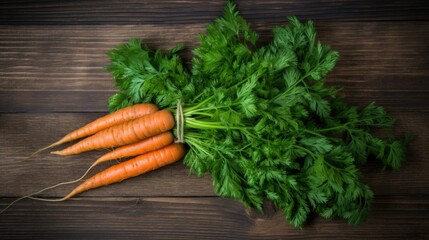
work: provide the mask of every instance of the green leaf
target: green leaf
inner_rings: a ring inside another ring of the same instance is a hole
[[[311,150],[316,153],[320,154],[324,154],[330,152],[333,147],[329,140],[327,138],[323,137],[307,137],[299,140],[300,143],[306,148]]]
[[[108,102],[108,108],[110,112],[113,112],[119,109],[129,106],[133,105],[134,103],[127,95],[122,92],[119,92],[109,97]]]

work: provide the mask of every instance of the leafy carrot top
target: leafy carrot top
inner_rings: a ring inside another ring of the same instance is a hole
[[[216,194],[238,200],[247,206],[262,210],[264,198],[273,201],[278,209],[282,209],[287,220],[295,226],[302,226],[311,212],[316,212],[326,218],[342,217],[352,224],[360,224],[369,212],[373,195],[370,187],[362,183],[358,165],[364,163],[369,159],[379,159],[388,167],[395,169],[400,167],[405,158],[405,140],[392,137],[380,138],[370,132],[375,129],[390,129],[395,121],[383,108],[372,103],[361,109],[350,105],[338,95],[339,89],[325,85],[324,79],[334,67],[339,57],[337,52],[316,40],[316,33],[312,21],[302,23],[292,16],[287,25],[274,28],[272,42],[265,46],[257,46],[258,35],[240,15],[233,4],[228,2],[223,16],[207,26],[207,34],[199,36],[200,46],[193,50],[192,68],[188,71],[177,52],[184,48],[180,45],[168,51],[153,50],[135,38],[109,52],[112,63],[107,68],[113,74],[118,92],[109,99],[109,110],[115,110],[138,103],[151,102],[175,112],[178,103],[183,105],[184,129],[184,140],[190,148],[183,162],[197,175],[211,174]]]

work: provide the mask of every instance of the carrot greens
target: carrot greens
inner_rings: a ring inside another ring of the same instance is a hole
[[[111,64],[107,69],[112,72],[118,92],[109,99],[109,109],[113,111],[133,104],[151,102],[183,116],[183,138],[189,149],[183,161],[193,173],[201,176],[208,173],[212,176],[215,191],[218,195],[238,200],[247,206],[262,210],[264,199],[272,200],[276,207],[284,211],[285,218],[296,227],[303,225],[312,211],[326,218],[343,218],[352,224],[360,224],[369,213],[374,193],[363,183],[358,167],[369,159],[378,159],[387,167],[395,169],[400,167],[405,158],[405,139],[398,139],[393,136],[382,138],[372,132],[377,129],[391,129],[395,120],[381,107],[372,102],[362,108],[350,105],[339,94],[339,89],[326,85],[324,80],[339,59],[339,54],[328,46],[316,40],[316,32],[312,22],[301,23],[296,17],[290,17],[287,25],[273,28],[273,40],[265,46],[258,45],[258,35],[239,14],[234,4],[229,1],[222,16],[207,26],[207,32],[199,36],[200,46],[193,50],[192,66],[189,71],[184,65],[179,54],[182,44],[168,51],[153,50],[135,38],[109,52]],[[182,112],[176,109],[183,105]],[[176,135],[180,132],[176,127]]]

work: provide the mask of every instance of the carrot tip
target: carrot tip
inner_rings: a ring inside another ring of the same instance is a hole
[[[48,146],[44,147],[40,149],[39,149],[30,155],[28,158],[30,158],[39,153],[50,148],[57,146],[63,143],[63,140],[60,140]]]

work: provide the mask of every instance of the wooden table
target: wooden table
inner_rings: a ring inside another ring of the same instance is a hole
[[[84,193],[66,202],[52,203],[22,200],[0,216],[0,238],[67,239],[183,239],[219,239],[358,238],[403,238],[416,239],[429,238],[429,146],[429,80],[429,8],[425,1],[316,1],[236,1],[242,14],[260,34],[262,44],[270,40],[272,26],[286,23],[286,16],[295,15],[302,20],[311,19],[315,21],[319,39],[341,53],[341,59],[327,80],[328,84],[343,87],[349,102],[359,105],[374,101],[383,106],[398,119],[396,129],[397,133],[412,132],[416,138],[410,146],[407,161],[400,171],[381,171],[380,163],[371,163],[362,167],[365,182],[376,192],[373,210],[365,223],[357,227],[347,225],[343,219],[327,220],[313,215],[303,229],[295,229],[267,202],[264,215],[248,209],[235,201],[214,196],[210,175],[200,178],[189,174],[188,169],[180,162],[151,173],[118,184]],[[105,114],[107,98],[115,91],[112,78],[103,68],[110,63],[105,52],[132,37],[141,38],[152,47],[166,49],[183,42],[187,48],[183,55],[188,62],[191,58],[191,50],[198,45],[197,34],[204,32],[206,24],[222,14],[225,1],[123,1],[106,1],[2,1],[0,7],[0,208],[4,207],[16,198],[55,183],[77,178],[103,151],[97,151],[70,157],[60,157],[42,153],[32,158],[27,158],[33,151],[54,141],[67,132]],[[73,187],[65,186],[41,194],[42,197],[61,197]]]

